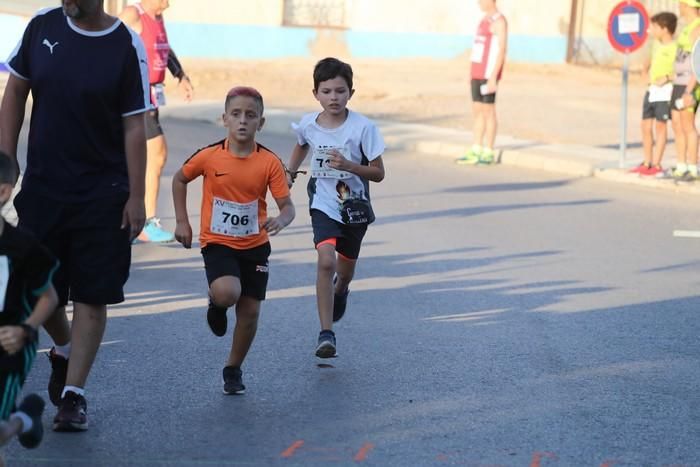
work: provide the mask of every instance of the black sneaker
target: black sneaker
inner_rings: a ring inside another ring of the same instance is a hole
[[[54,419],[53,426],[53,431],[64,432],[69,432],[86,431],[88,428],[87,413],[87,405],[84,397],[68,390],[60,403],[57,414]]]
[[[68,364],[68,359],[56,353],[55,348],[53,346],[48,355],[52,369],[48,385],[48,389],[49,397],[54,406],[58,407],[61,401],[61,396],[66,383]]]
[[[333,321],[336,322],[340,320],[344,316],[346,309],[348,296],[350,292],[348,288],[343,294],[334,294],[333,317]]]
[[[336,341],[335,334],[329,330],[325,330],[320,332],[318,340],[318,344],[316,350],[316,356],[320,358],[332,358],[336,356]]]
[[[223,373],[224,385],[223,393],[227,395],[241,395],[245,394],[245,387],[242,382],[242,371],[238,367],[228,366],[223,369]]]
[[[42,416],[45,405],[44,401],[38,394],[31,394],[24,398],[17,411],[24,413],[30,417],[32,421],[32,428],[26,433],[19,434],[18,439],[21,445],[28,449],[36,448],[40,443],[42,439],[44,430],[43,431]]]
[[[220,337],[225,335],[227,330],[227,315],[226,317],[227,308],[215,306],[210,299],[207,314],[207,321],[209,326],[211,330],[215,335]]]

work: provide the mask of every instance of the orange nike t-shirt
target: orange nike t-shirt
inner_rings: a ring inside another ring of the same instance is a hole
[[[272,151],[256,143],[256,150],[247,157],[239,157],[229,152],[228,140],[224,140],[198,151],[185,162],[182,168],[183,175],[190,181],[199,176],[204,176],[201,210],[200,243],[202,248],[210,244],[220,244],[239,250],[251,249],[266,243],[268,239],[268,233],[261,227],[267,218],[266,196],[268,188],[274,198],[279,199],[290,195],[283,166],[279,158]]]

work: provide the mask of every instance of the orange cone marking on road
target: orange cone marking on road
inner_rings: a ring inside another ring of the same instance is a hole
[[[354,459],[357,462],[362,462],[366,460],[369,452],[375,447],[375,445],[371,443],[365,443],[361,448],[355,456]]]
[[[543,458],[548,458],[556,460],[557,458],[556,454],[549,452],[537,452],[533,454],[533,455],[530,467],[541,467],[541,463]]]
[[[303,446],[305,441],[301,440],[297,440],[289,446],[286,450],[281,453],[280,457],[285,458],[289,458],[293,456],[297,450]]]

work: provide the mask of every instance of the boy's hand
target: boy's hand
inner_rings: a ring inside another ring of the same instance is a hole
[[[489,94],[493,94],[497,92],[497,80],[493,79],[489,79],[486,84],[487,88],[487,93]]]
[[[290,188],[291,189],[295,181],[293,175],[288,171],[285,172],[288,188]]]
[[[330,151],[329,166],[334,169],[345,171],[349,171],[352,167],[353,163],[345,158],[340,152],[334,149]]]
[[[16,353],[24,347],[27,337],[25,330],[19,326],[2,326],[0,329],[0,345],[8,354],[12,355]]]
[[[179,81],[178,86],[182,92],[186,102],[191,102],[193,98],[194,94],[194,88],[191,82],[189,77],[186,75]]]
[[[178,221],[175,230],[174,234],[177,241],[183,245],[187,249],[191,248],[192,240],[192,229],[188,221]]]
[[[271,217],[273,218],[268,218],[262,226],[262,228],[266,230],[269,234],[269,235],[273,236],[280,232],[286,226],[280,221],[278,217]]]
[[[143,198],[139,198],[130,196],[129,197],[123,211],[122,218],[121,229],[129,228],[130,232],[130,241],[133,241],[141,232],[145,223],[145,206]]]
[[[694,97],[689,93],[685,93],[682,98],[683,100],[684,108],[686,108],[690,107],[694,105],[695,101]]]

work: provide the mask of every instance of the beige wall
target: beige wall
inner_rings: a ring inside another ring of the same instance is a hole
[[[278,26],[282,24],[283,10],[283,0],[170,0],[170,7],[165,14],[167,21],[172,21],[205,24],[226,24],[247,25]],[[135,0],[129,0],[129,4],[137,3]]]
[[[481,15],[477,0],[417,0],[410,2],[403,0],[346,0],[347,27],[359,31],[395,32],[422,32],[472,35]],[[282,24],[284,0],[207,0],[204,8],[202,2],[189,0],[170,0],[171,6],[166,15],[168,21],[221,24],[277,26]],[[511,33],[548,36],[566,34],[570,12],[570,0],[498,0],[498,6],[508,17]]]

